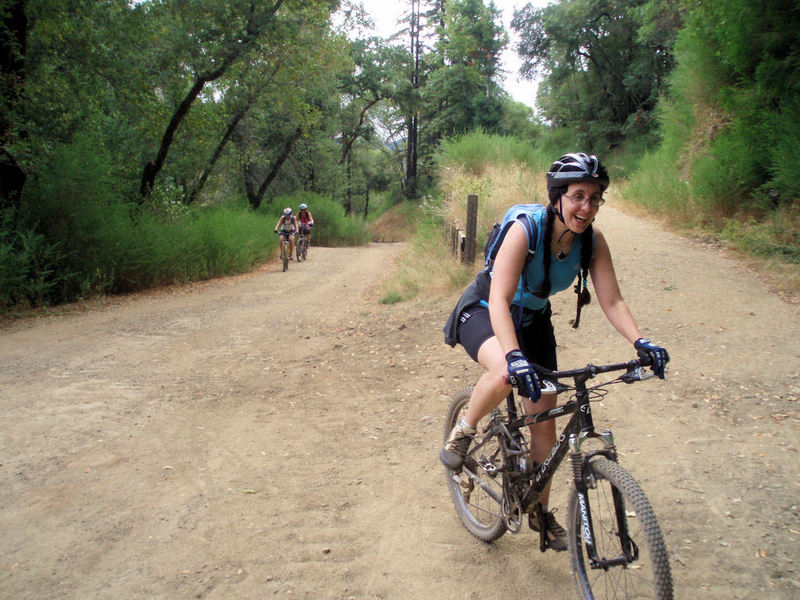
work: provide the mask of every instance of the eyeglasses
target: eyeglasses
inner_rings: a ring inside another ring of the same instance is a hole
[[[574,204],[578,206],[585,206],[588,201],[592,207],[596,208],[601,206],[605,203],[605,199],[599,194],[595,194],[590,197],[588,197],[579,191],[572,196],[564,193],[563,196],[569,199]]]

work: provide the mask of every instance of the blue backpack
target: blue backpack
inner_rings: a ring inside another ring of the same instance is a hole
[[[519,221],[526,230],[528,242],[528,251],[522,273],[524,289],[527,289],[526,273],[528,264],[534,255],[537,241],[538,228],[532,216],[532,212],[544,209],[542,204],[517,204],[507,210],[501,223],[494,223],[484,247],[485,265],[485,271],[491,271],[499,248],[513,223]]]

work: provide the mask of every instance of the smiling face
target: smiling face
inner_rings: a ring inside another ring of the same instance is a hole
[[[591,182],[570,183],[566,192],[558,201],[561,214],[567,228],[576,234],[583,233],[593,221],[600,207],[590,200],[600,198],[603,190],[599,184]]]

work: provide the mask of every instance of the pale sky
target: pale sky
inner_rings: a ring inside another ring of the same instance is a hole
[[[515,35],[509,26],[515,9],[522,7],[530,1],[533,5],[546,6],[551,0],[495,0],[494,4],[502,13],[502,22],[509,35],[510,40],[502,57],[503,67],[507,72],[503,86],[513,99],[535,108],[535,97],[537,85],[536,81],[526,81],[518,78],[519,59],[513,48],[515,44]],[[376,36],[387,37],[397,30],[397,21],[409,8],[407,0],[362,0],[364,7],[376,24]]]

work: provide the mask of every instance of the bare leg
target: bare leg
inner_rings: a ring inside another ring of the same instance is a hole
[[[486,370],[476,384],[470,400],[467,413],[464,419],[468,425],[475,427],[479,420],[488,414],[506,398],[511,388],[507,380],[507,364],[497,337],[491,337],[481,347],[478,354],[478,361]],[[532,460],[542,463],[547,459],[556,439],[555,419],[530,426],[531,436],[530,452]],[[556,394],[544,394],[536,404],[526,398],[522,398],[524,410],[529,414],[549,409],[556,405]],[[542,504],[547,505],[549,500],[550,484],[548,484],[539,499]]]
[[[500,345],[496,337],[490,337],[480,348],[478,354],[478,361],[486,370],[478,380],[473,391],[464,420],[471,426],[475,427],[479,420],[488,414],[501,403],[512,388],[507,380],[507,365]]]
[[[556,433],[555,420],[551,419],[547,421],[530,426],[531,438],[530,449],[531,459],[542,464],[548,457],[556,441]],[[556,394],[544,394],[536,404],[523,397],[523,404],[526,414],[532,414],[552,408],[556,405]],[[550,481],[540,496],[539,502],[544,505],[548,505],[550,490]]]

